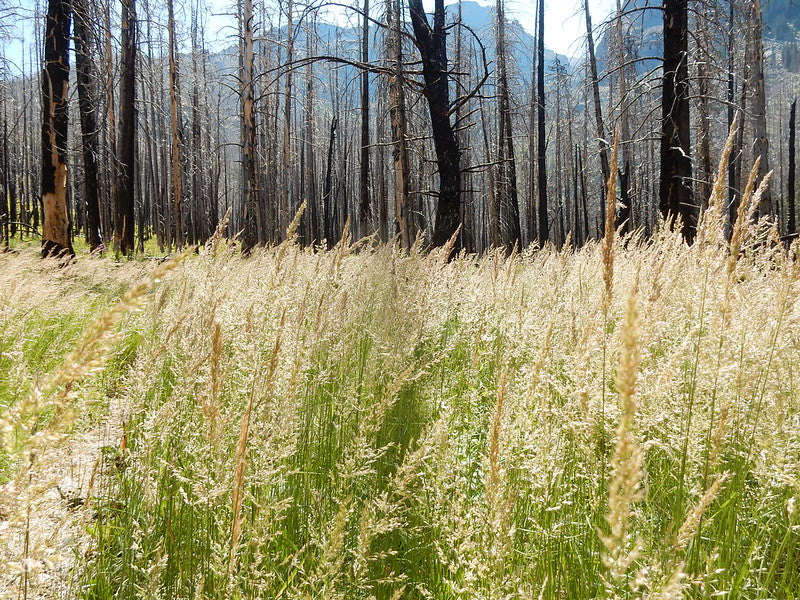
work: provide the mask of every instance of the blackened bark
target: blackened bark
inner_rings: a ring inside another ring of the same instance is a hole
[[[791,104],[789,124],[788,161],[788,198],[787,209],[788,215],[787,234],[792,235],[796,233],[795,179],[796,167],[796,150],[795,146],[796,142],[796,98]]]
[[[664,22],[663,28],[664,44],[663,81],[662,88],[662,131],[660,155],[661,163],[659,208],[664,218],[674,218],[680,216],[682,220],[682,235],[687,243],[692,243],[695,237],[697,213],[693,198],[691,185],[692,169],[690,154],[690,120],[688,66],[688,0],[663,0]]]
[[[514,150],[510,101],[510,95],[507,71],[504,0],[497,0],[497,47],[499,102],[498,120],[500,137],[498,148],[500,207],[500,217],[503,234],[503,245],[510,250],[515,246],[519,247],[521,243],[521,231],[517,183],[516,163]]]
[[[70,238],[70,224],[67,209],[67,157],[69,56],[68,52],[71,18],[70,6],[63,0],[49,0],[44,41],[44,66],[42,76],[42,154],[41,195],[44,212],[42,234],[42,256],[74,255]]]
[[[115,209],[115,247],[121,254],[131,254],[134,250],[134,211],[136,144],[136,113],[135,109],[136,95],[136,74],[135,70],[137,45],[136,38],[136,13],[135,0],[122,0],[121,21],[122,25],[121,44],[122,49],[121,58],[119,134],[118,160],[120,171],[116,188]]]
[[[620,234],[624,235],[628,233],[632,230],[631,223],[632,211],[631,213],[630,182],[630,163],[625,161],[624,170],[618,168],[618,178],[620,190],[620,196],[619,211],[617,213],[615,227],[620,230]]]
[[[362,237],[368,235],[368,225],[371,209],[369,188],[370,170],[370,136],[369,132],[370,116],[369,72],[365,68],[361,73],[361,139],[359,185],[359,232]],[[369,0],[363,0],[361,59],[364,64],[369,64]]]
[[[734,71],[734,26],[735,7],[734,0],[729,0],[729,13],[727,47],[727,104],[727,130],[730,131],[734,121],[735,76]],[[730,237],[737,210],[736,181],[736,157],[738,152],[735,142],[727,161],[728,191],[728,220],[726,230],[726,237]]]
[[[326,165],[326,171],[323,192],[323,226],[327,249],[332,249],[337,241],[334,223],[335,217],[332,194],[333,172],[333,160],[336,136],[336,131],[338,123],[338,116],[334,115],[331,123]]]
[[[73,0],[76,64],[83,160],[84,166],[84,196],[86,215],[86,226],[87,240],[92,252],[104,249],[101,229],[99,185],[99,169],[97,160],[99,155],[99,132],[97,124],[97,114],[98,104],[95,86],[96,76],[92,54],[93,43],[87,4],[85,0]]]
[[[258,223],[259,204],[258,199],[258,178],[255,151],[256,138],[253,81],[254,48],[253,43],[253,9],[252,0],[241,0],[239,5],[240,49],[240,66],[239,71],[240,83],[240,130],[242,153],[243,219],[242,249],[244,253],[249,253],[258,241],[260,230]]]
[[[593,34],[591,17],[588,5],[588,0],[584,0],[585,19],[587,32],[587,42],[591,75],[592,81],[591,80],[595,117],[595,122],[598,140],[599,152],[603,182],[600,188],[603,195],[605,195],[606,183],[610,177],[610,169],[608,155],[608,144],[605,138],[605,134],[599,88],[599,81]],[[605,207],[605,201],[601,205]]]
[[[460,164],[460,151],[450,119],[450,106],[448,79],[445,17],[444,0],[435,0],[434,21],[432,29],[422,6],[422,0],[408,0],[416,47],[420,50],[423,65],[424,91],[431,119],[434,145],[436,153],[440,186],[432,244],[436,247],[445,245],[456,232],[460,224],[461,181]],[[457,240],[454,250],[458,250],[460,246]]]
[[[749,86],[753,94],[753,105],[751,109],[754,131],[753,157],[760,157],[758,177],[757,183],[761,182],[770,171],[769,152],[769,143],[767,127],[766,102],[766,94],[764,76],[764,53],[762,31],[762,14],[760,0],[752,0],[749,12],[748,26],[752,53],[747,61]],[[761,196],[758,207],[756,217],[772,215],[776,212],[772,202],[770,190],[767,186]]]
[[[538,204],[538,240],[540,247],[544,246],[549,238],[547,185],[546,150],[545,105],[544,82],[544,0],[539,0],[538,12],[537,43],[537,154]]]
[[[413,237],[411,230],[412,220],[409,216],[408,170],[408,157],[406,135],[405,94],[403,84],[402,50],[400,28],[400,18],[401,6],[398,0],[386,0],[386,11],[388,28],[387,41],[387,53],[391,67],[390,84],[390,113],[394,175],[395,219],[395,233],[400,235],[400,246],[408,250],[411,246]]]
[[[177,42],[175,38],[175,26],[173,0],[167,0],[168,26],[170,97],[170,123],[171,137],[170,156],[172,183],[172,216],[174,232],[173,238],[176,248],[182,248],[184,244],[182,209],[182,175],[181,162],[182,124],[180,102],[180,87]],[[195,193],[194,200],[195,204],[200,200]]]

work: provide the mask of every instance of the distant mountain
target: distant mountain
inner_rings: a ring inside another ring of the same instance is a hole
[[[626,49],[626,56],[642,58],[637,64],[637,71],[641,74],[658,67],[663,46],[663,23],[660,0],[629,0],[623,4],[623,11],[629,13],[624,17],[626,38],[630,46]],[[784,68],[792,70],[792,65],[800,66],[800,61],[797,60],[800,41],[800,0],[762,0],[763,37],[766,42],[773,42],[781,47]],[[605,67],[605,62],[608,58],[610,32],[607,31],[599,40],[597,53],[601,68]]]
[[[487,51],[487,59],[494,64],[496,58],[495,45],[495,12],[492,7],[484,6],[470,0],[466,0],[461,3],[462,22],[478,34]],[[532,66],[532,59],[536,41],[535,37],[531,34],[515,19],[508,19],[506,33],[509,45],[509,59],[516,67],[519,77],[526,82],[530,81]],[[568,66],[570,62],[569,58],[545,47],[544,57],[546,70],[549,71]],[[458,7],[455,3],[446,7],[449,22],[457,21]]]
[[[344,26],[320,21],[316,23],[317,54],[335,54],[357,60],[360,54],[360,26]],[[475,33],[485,48],[490,70],[494,70],[496,59],[494,31],[495,27],[494,8],[469,0],[461,3],[461,21]],[[516,20],[510,19],[507,25],[507,34],[510,64],[515,65],[518,78],[526,82],[530,81],[535,38]],[[234,73],[238,67],[238,47],[232,46],[211,56],[210,61],[225,72]],[[370,60],[377,62],[381,61],[385,49],[381,41],[379,26],[371,25]],[[569,65],[569,58],[545,48],[545,65],[548,72]],[[294,44],[300,54],[305,51],[307,30],[299,29]],[[455,23],[458,18],[458,5],[446,5],[446,19],[449,24]],[[449,45],[449,59],[453,60],[454,28],[448,33]],[[471,42],[471,34],[465,30],[463,36],[465,46]],[[285,36],[285,29],[276,33],[280,37]],[[340,67],[346,71],[352,67]]]

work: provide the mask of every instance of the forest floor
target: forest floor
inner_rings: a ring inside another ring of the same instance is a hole
[[[581,249],[446,259],[445,252],[340,246],[322,253],[285,243],[245,258],[223,246],[165,262],[82,257],[66,267],[40,259],[32,246],[0,257],[0,595],[17,598],[718,598],[792,598],[800,595],[800,323],[800,264],[758,227],[740,231],[731,251],[714,224],[704,223],[697,243],[687,248],[676,235],[590,244]]]

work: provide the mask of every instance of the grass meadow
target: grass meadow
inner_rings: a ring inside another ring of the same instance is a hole
[[[765,228],[738,228],[730,248],[713,219],[706,219],[692,248],[667,231],[650,240],[608,238],[582,248],[446,258],[447,252],[342,243],[329,253],[300,248],[290,242],[244,257],[221,242],[169,263],[82,257],[65,267],[38,258],[36,247],[0,255],[0,592],[10,598],[157,599],[386,599],[797,598],[800,593],[800,266]]]

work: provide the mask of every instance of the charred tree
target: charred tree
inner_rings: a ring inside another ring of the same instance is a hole
[[[170,156],[172,183],[172,200],[173,240],[176,248],[181,248],[184,244],[182,209],[183,200],[181,158],[182,133],[179,72],[177,42],[175,38],[175,26],[173,0],[167,0],[168,28],[169,82],[170,104],[170,129],[171,135]],[[194,197],[195,203],[199,199]]]
[[[499,131],[498,154],[500,205],[500,217],[503,245],[510,250],[515,246],[521,245],[521,230],[518,195],[516,165],[513,140],[511,106],[507,69],[504,0],[497,0],[497,34],[496,38],[498,71],[498,93],[499,97],[498,116],[498,127]]]
[[[70,224],[67,206],[67,180],[68,176],[67,155],[69,62],[68,52],[71,18],[70,8],[66,0],[49,0],[44,39],[44,65],[41,78],[42,92],[42,132],[41,194],[43,206],[42,243],[42,257],[74,255],[70,237]]]
[[[688,63],[688,0],[663,0],[663,29],[664,51],[662,86],[662,129],[660,155],[661,168],[660,177],[659,206],[662,216],[666,219],[680,217],[682,222],[682,235],[687,243],[692,243],[695,235],[697,214],[693,199],[691,179],[692,169],[690,154],[690,117]]]
[[[796,228],[796,203],[795,188],[796,160],[796,99],[791,103],[789,122],[788,159],[788,186],[787,209],[788,216],[787,225],[787,234],[793,236],[797,233]]]
[[[117,157],[120,170],[117,181],[115,201],[115,249],[125,255],[134,253],[134,211],[136,156],[136,112],[135,108],[136,96],[136,11],[135,0],[122,0],[122,22],[120,72],[119,128]]]
[[[439,177],[439,191],[432,245],[436,247],[445,245],[456,233],[460,224],[461,181],[460,164],[460,150],[450,118],[451,104],[449,94],[444,0],[436,0],[432,28],[429,23],[422,4],[422,0],[408,0],[414,36],[414,41],[421,55],[424,81],[424,93],[429,109]],[[457,242],[455,250],[461,246]]]
[[[240,52],[239,76],[241,157],[242,165],[243,226],[242,243],[243,252],[248,253],[256,245],[258,238],[258,181],[255,151],[256,139],[253,82],[254,46],[253,19],[253,7],[252,0],[240,0],[239,5]]]
[[[411,220],[408,213],[408,153],[406,135],[405,93],[403,82],[402,49],[400,27],[400,16],[401,6],[399,0],[386,0],[387,23],[388,27],[387,42],[387,51],[390,65],[389,88],[390,114],[394,176],[395,226],[395,233],[400,235],[400,246],[409,250],[413,241],[411,229]]]
[[[588,0],[584,0],[584,7],[587,36],[587,41],[594,111],[595,123],[598,141],[602,176],[602,184],[600,187],[602,194],[605,194],[606,184],[610,176],[610,169],[608,155],[608,144],[606,140],[599,89],[599,81],[591,17],[588,5]],[[600,204],[605,207],[605,201]]]
[[[369,70],[363,69],[360,74],[361,116],[361,131],[359,185],[359,234],[363,236],[368,235],[368,226],[370,214],[370,190],[369,186],[370,176],[370,107]],[[361,62],[366,65],[369,61],[369,0],[363,0],[361,52]]]
[[[753,158],[760,157],[758,176],[758,183],[770,172],[769,153],[769,142],[767,130],[766,97],[764,75],[764,54],[762,32],[762,16],[760,0],[751,0],[748,28],[751,42],[750,47],[751,55],[747,61],[749,86],[753,94],[753,101],[752,114],[754,130]],[[758,207],[757,216],[767,216],[775,213],[769,188],[762,194]]]
[[[545,104],[544,81],[544,0],[539,0],[537,26],[537,162],[538,198],[538,240],[540,247],[544,246],[549,238],[547,185],[546,152]]]
[[[92,52],[93,42],[91,30],[91,21],[86,0],[73,0],[76,64],[83,161],[84,165],[84,200],[86,215],[86,237],[92,252],[99,251],[104,247],[101,230],[100,189],[98,160],[99,152],[99,132],[97,124],[97,111],[98,105],[96,89],[96,76]]]

